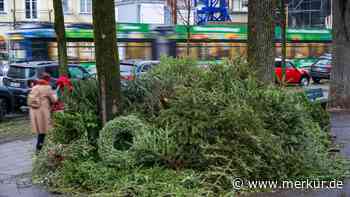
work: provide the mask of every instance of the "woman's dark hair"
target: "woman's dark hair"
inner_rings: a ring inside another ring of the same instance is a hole
[[[51,75],[45,72],[44,72],[40,74],[39,79],[45,80],[46,81],[50,81],[51,76],[49,76]]]

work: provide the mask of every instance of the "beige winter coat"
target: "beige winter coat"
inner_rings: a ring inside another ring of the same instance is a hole
[[[50,85],[37,85],[33,87],[31,91],[38,91],[40,92],[40,96],[41,104],[39,108],[30,108],[30,113],[29,111],[32,129],[32,132],[38,134],[43,133],[47,133],[50,128],[52,127],[51,120],[51,105],[56,102],[57,102],[57,96],[53,90],[52,89]]]

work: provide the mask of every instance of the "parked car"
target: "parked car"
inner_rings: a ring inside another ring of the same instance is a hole
[[[59,66],[57,62],[40,61],[36,62],[16,63],[10,65],[7,75],[4,78],[4,84],[8,89],[15,97],[15,107],[20,107],[26,105],[26,101],[27,95],[30,90],[30,84],[34,81],[38,79],[41,73],[45,72],[51,74],[51,81],[50,83],[54,89],[55,88],[56,82],[59,75]],[[72,64],[68,65],[69,77],[74,80],[79,80],[89,78],[90,74],[82,67],[78,65]]]
[[[154,66],[160,63],[159,61],[151,60],[124,60],[119,63],[120,68],[120,72],[121,80],[132,80],[148,71]],[[88,71],[91,75],[96,77],[97,75],[97,70],[95,66],[89,68]]]
[[[121,65],[123,64],[127,66],[128,65],[133,67],[133,70],[132,70],[136,76],[136,77],[141,75],[142,74],[146,73],[148,71],[153,67],[159,64],[160,62],[161,61],[153,60],[123,60],[122,62],[121,60]]]
[[[309,71],[312,64],[314,64],[318,59],[319,58],[311,57],[308,57],[304,58],[296,58],[290,59],[291,63],[293,63],[294,66],[298,68],[304,69]]]
[[[320,80],[325,79],[330,79],[330,75],[332,67],[332,59],[330,58],[320,58],[316,63],[311,66],[310,73],[312,78],[315,83],[320,83]]]
[[[286,82],[290,83],[291,84],[298,84],[301,86],[308,86],[310,83],[310,77],[311,79],[309,72],[305,69],[301,68],[297,68],[290,60],[286,60],[286,69],[285,78]],[[282,60],[278,58],[278,59],[275,60],[275,74],[278,80],[282,80]]]
[[[133,64],[127,64],[121,63],[119,68],[120,70],[120,74],[121,80],[134,80],[135,78],[135,68]]]
[[[0,122],[5,116],[5,115],[13,111],[15,102],[13,94],[5,87],[0,87]]]
[[[121,63],[120,66],[120,75],[122,80],[132,80],[134,79],[133,72],[134,66],[131,64],[127,64]],[[92,67],[87,70],[92,77],[97,78],[97,71],[96,67]]]
[[[325,53],[318,58],[320,59],[330,59],[331,61],[332,57],[332,54],[330,53]]]

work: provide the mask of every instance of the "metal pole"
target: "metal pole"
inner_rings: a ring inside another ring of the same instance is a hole
[[[282,82],[284,85],[284,82],[286,78],[286,49],[287,45],[286,40],[286,5],[286,0],[282,0],[281,3],[280,7],[281,11],[281,33],[282,41],[281,39],[282,57]]]
[[[16,0],[13,0],[13,28],[15,31],[16,27]]]
[[[172,18],[172,22],[174,25],[177,24],[177,0],[168,0],[170,1],[171,13]]]
[[[49,10],[49,22],[52,23],[52,11],[54,10],[50,9]]]

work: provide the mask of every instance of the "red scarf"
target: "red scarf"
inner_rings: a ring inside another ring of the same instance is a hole
[[[35,85],[49,85],[49,82],[45,80],[41,79],[35,81]]]

